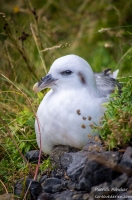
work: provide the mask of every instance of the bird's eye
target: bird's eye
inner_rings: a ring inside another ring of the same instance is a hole
[[[71,75],[72,73],[72,71],[71,70],[67,70],[60,73],[63,75]]]

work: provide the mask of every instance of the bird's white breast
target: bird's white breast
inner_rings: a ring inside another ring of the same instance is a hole
[[[93,123],[93,122],[98,124],[100,119],[104,112],[104,108],[102,107],[102,103],[107,101],[106,98],[92,98],[87,91],[85,87],[84,89],[80,90],[70,90],[53,91],[51,90],[46,94],[39,107],[37,113],[40,125],[42,144],[42,150],[46,153],[50,153],[54,145],[58,145],[60,144],[65,145],[69,145],[78,148],[82,148],[86,143],[88,139],[88,134],[91,134],[91,129],[89,125]],[[40,146],[40,141],[37,122],[35,122],[35,126],[38,145]]]

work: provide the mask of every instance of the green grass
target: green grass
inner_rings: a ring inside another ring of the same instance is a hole
[[[22,156],[29,150],[38,148],[35,139],[34,125],[35,113],[40,102],[43,96],[43,92],[37,95],[33,93],[32,88],[35,82],[45,75],[53,61],[57,58],[67,54],[77,54],[87,60],[95,71],[99,72],[106,68],[120,69],[120,76],[132,75],[132,26],[131,22],[132,14],[131,9],[132,5],[132,1],[109,1],[101,0],[100,2],[89,0],[66,1],[62,0],[56,1],[50,0],[46,1],[38,0],[34,0],[30,1],[26,0],[16,1],[11,0],[10,2],[2,1],[0,3],[1,12],[0,17],[0,68],[0,95],[0,115],[2,119],[0,121],[0,160],[2,180],[8,191],[13,193],[13,185],[15,181],[29,173],[30,168],[24,160]],[[5,193],[5,189],[1,183],[0,193]],[[46,161],[45,166],[49,166]]]

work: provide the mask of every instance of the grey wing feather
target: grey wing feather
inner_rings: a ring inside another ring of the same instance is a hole
[[[107,69],[102,72],[100,73],[94,73],[96,81],[96,83],[97,87],[100,92],[100,93],[102,96],[106,96],[112,93],[113,92],[115,87],[117,86],[119,90],[119,94],[121,92],[121,88],[122,88],[121,84],[114,78],[112,78],[112,76],[111,69]]]

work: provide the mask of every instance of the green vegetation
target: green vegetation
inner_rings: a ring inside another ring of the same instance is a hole
[[[107,109],[104,116],[101,121],[101,125],[94,128],[94,130],[98,131],[100,135],[104,142],[105,146],[109,148],[109,149],[116,148],[122,148],[126,146],[131,142],[132,136],[132,77],[125,77],[127,78],[123,78],[124,83],[123,84],[122,92],[120,95],[118,90],[116,87],[115,93],[111,94],[111,98],[110,102],[105,104],[105,105]]]
[[[44,95],[43,92],[36,95],[31,89],[35,82],[45,75],[53,61],[57,58],[67,54],[76,54],[82,57],[88,61],[92,67],[94,71],[99,72],[106,68],[120,69],[120,76],[132,75],[132,25],[131,21],[132,17],[132,13],[131,9],[132,5],[132,1],[110,1],[100,0],[99,2],[90,0],[67,1],[63,0],[56,1],[50,0],[15,0],[5,1],[1,0],[0,5],[1,10],[0,17],[0,70],[0,105],[0,169],[0,175],[3,185],[0,181],[0,194],[5,193],[5,186],[9,192],[13,193],[13,184],[22,177],[26,177],[30,172],[34,176],[36,165],[30,165],[24,160],[23,155],[29,150],[38,148],[35,140],[34,123],[35,113],[39,103]],[[116,145],[123,145],[130,140],[131,132],[131,120],[132,110],[131,103],[132,90],[131,86],[132,84],[131,79],[126,78],[122,95],[119,99],[116,91],[113,97],[115,99],[107,105],[108,109],[103,120],[103,125],[100,129],[102,138],[106,139],[106,145],[112,147]],[[48,159],[40,168],[40,171],[51,164]],[[114,134],[119,130],[120,132],[114,138]],[[110,144],[107,143],[110,139]]]

